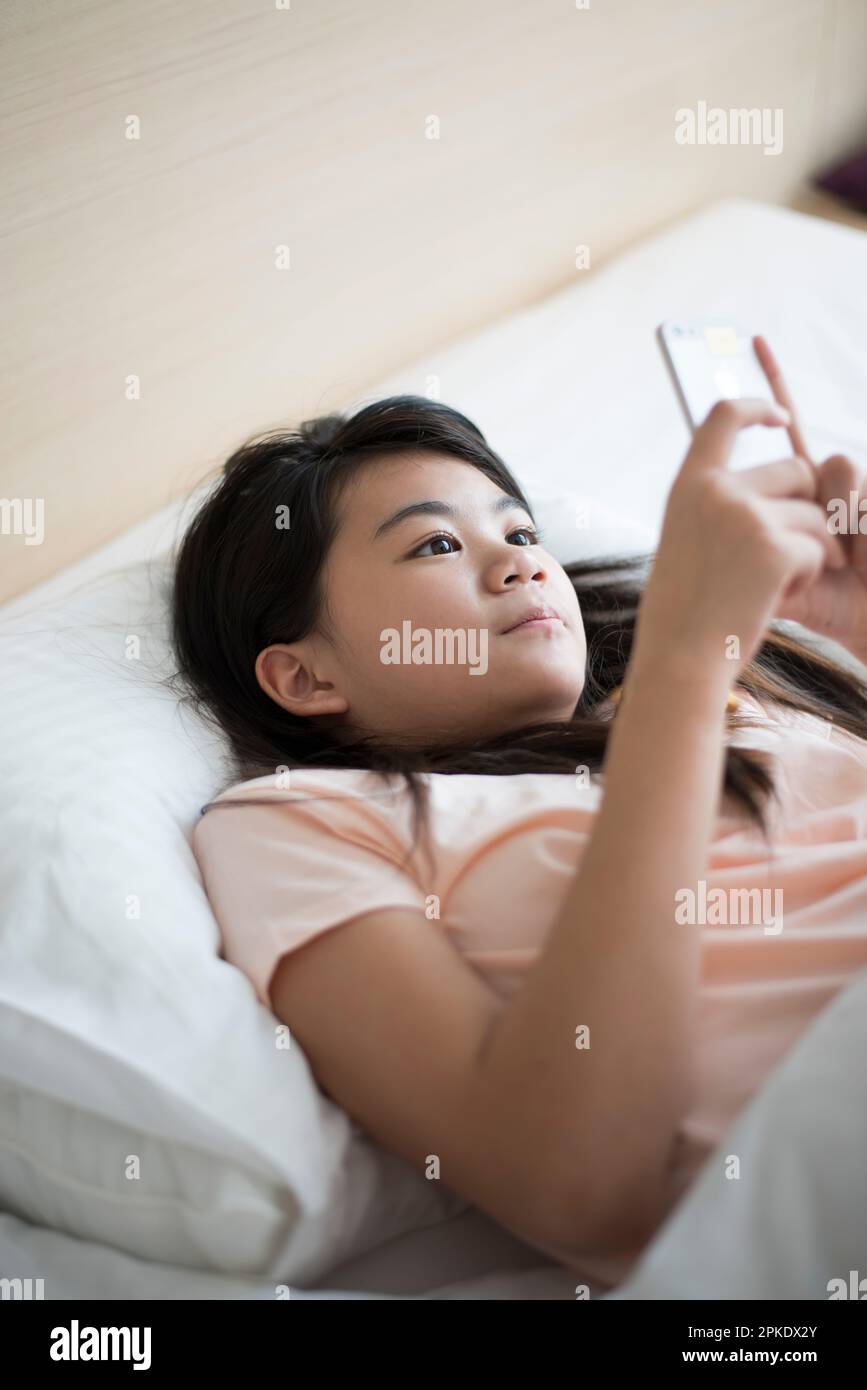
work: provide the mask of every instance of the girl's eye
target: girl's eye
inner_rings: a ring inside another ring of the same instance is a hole
[[[441,542],[447,542],[450,546],[458,544],[453,536],[445,532],[434,535],[424,542],[411,553],[412,558],[423,555],[427,548]],[[538,544],[541,538],[541,532],[531,527],[522,527],[510,533],[508,538],[509,540],[518,535],[528,536],[527,545]],[[444,554],[453,553],[449,550],[429,551],[428,554]]]
[[[412,557],[422,555],[428,547],[442,541],[446,541],[451,545],[456,539],[447,533],[438,533],[422,544],[412,552]],[[435,554],[451,553],[446,551],[429,552]]]
[[[538,544],[541,539],[541,532],[531,527],[523,527],[510,534],[509,539],[516,535],[527,535],[531,538],[525,543],[528,545]]]

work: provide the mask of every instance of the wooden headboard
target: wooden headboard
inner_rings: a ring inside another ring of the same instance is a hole
[[[455,0],[74,0],[7,0],[2,12],[7,274],[3,339],[6,392],[0,599],[21,592],[190,489],[247,434],[355,402],[384,374],[441,343],[587,274],[630,242],[709,199],[728,193],[787,203],[810,173],[864,133],[867,6],[856,0]],[[784,112],[784,150],[677,143],[674,112],[701,104],[726,108],[761,107]],[[25,502],[44,502],[41,544],[24,535]]]

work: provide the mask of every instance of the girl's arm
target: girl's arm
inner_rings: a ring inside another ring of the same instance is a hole
[[[556,1187],[574,1195],[572,1226],[564,1235],[564,1249],[630,1246],[653,1231],[661,1214],[666,1161],[677,1126],[690,1101],[694,1019],[699,971],[700,931],[675,923],[675,890],[696,883],[705,863],[723,770],[723,712],[732,672],[721,651],[704,667],[693,655],[661,650],[630,666],[607,752],[604,797],[581,866],[537,962],[518,995],[495,1020],[482,1055],[486,1069],[501,1078],[505,1096],[527,1141],[554,1145],[562,1174]],[[580,1028],[587,1028],[586,1046],[578,1046]]]
[[[594,829],[572,888],[519,995],[492,1020],[481,1056],[493,1102],[511,1115],[517,1144],[545,1146],[547,1170],[559,1171],[558,1189],[573,1193],[569,1248],[610,1250],[652,1230],[663,1210],[666,1162],[691,1094],[701,932],[675,922],[676,891],[694,886],[704,869],[723,776],[723,709],[731,683],[756,650],[783,594],[815,582],[825,564],[844,564],[837,540],[828,535],[810,467],[798,458],[731,473],[725,468],[737,430],[752,423],[780,424],[779,408],[763,401],[718,403],[698,432],[671,493],[657,555],[638,616],[634,648],[605,761],[605,790]],[[589,1047],[576,1046],[576,1031],[588,1027]]]

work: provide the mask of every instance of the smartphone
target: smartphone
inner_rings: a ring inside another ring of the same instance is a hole
[[[691,433],[703,422],[715,402],[722,398],[748,397],[773,399],[771,389],[754,349],[751,336],[734,323],[668,320],[659,325],[656,336]],[[786,428],[752,425],[738,432],[730,457],[729,468],[738,469],[793,456],[793,448]]]

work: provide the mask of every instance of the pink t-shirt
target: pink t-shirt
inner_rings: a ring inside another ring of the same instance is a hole
[[[268,985],[279,958],[320,934],[375,909],[398,906],[420,911],[504,1001],[520,987],[561,907],[591,833],[604,782],[600,774],[428,775],[432,863],[423,836],[404,864],[412,839],[412,801],[400,778],[383,779],[362,770],[292,770],[288,778],[272,775],[238,784],[222,793],[195,826],[193,848],[222,934],[223,955],[249,977],[262,1003],[269,1006]],[[775,857],[770,861],[759,829],[735,808],[718,815],[702,889],[680,900],[681,919],[702,933],[697,1100],[682,1126],[672,1191],[684,1190],[766,1076],[835,993],[867,962],[867,743],[809,715],[744,700],[753,725],[730,734],[730,743],[770,750],[782,804],[766,803]],[[625,1277],[638,1250],[587,1266],[588,1277],[610,1285]],[[228,799],[256,802],[265,804],[220,805]],[[749,900],[739,890],[758,889]]]

